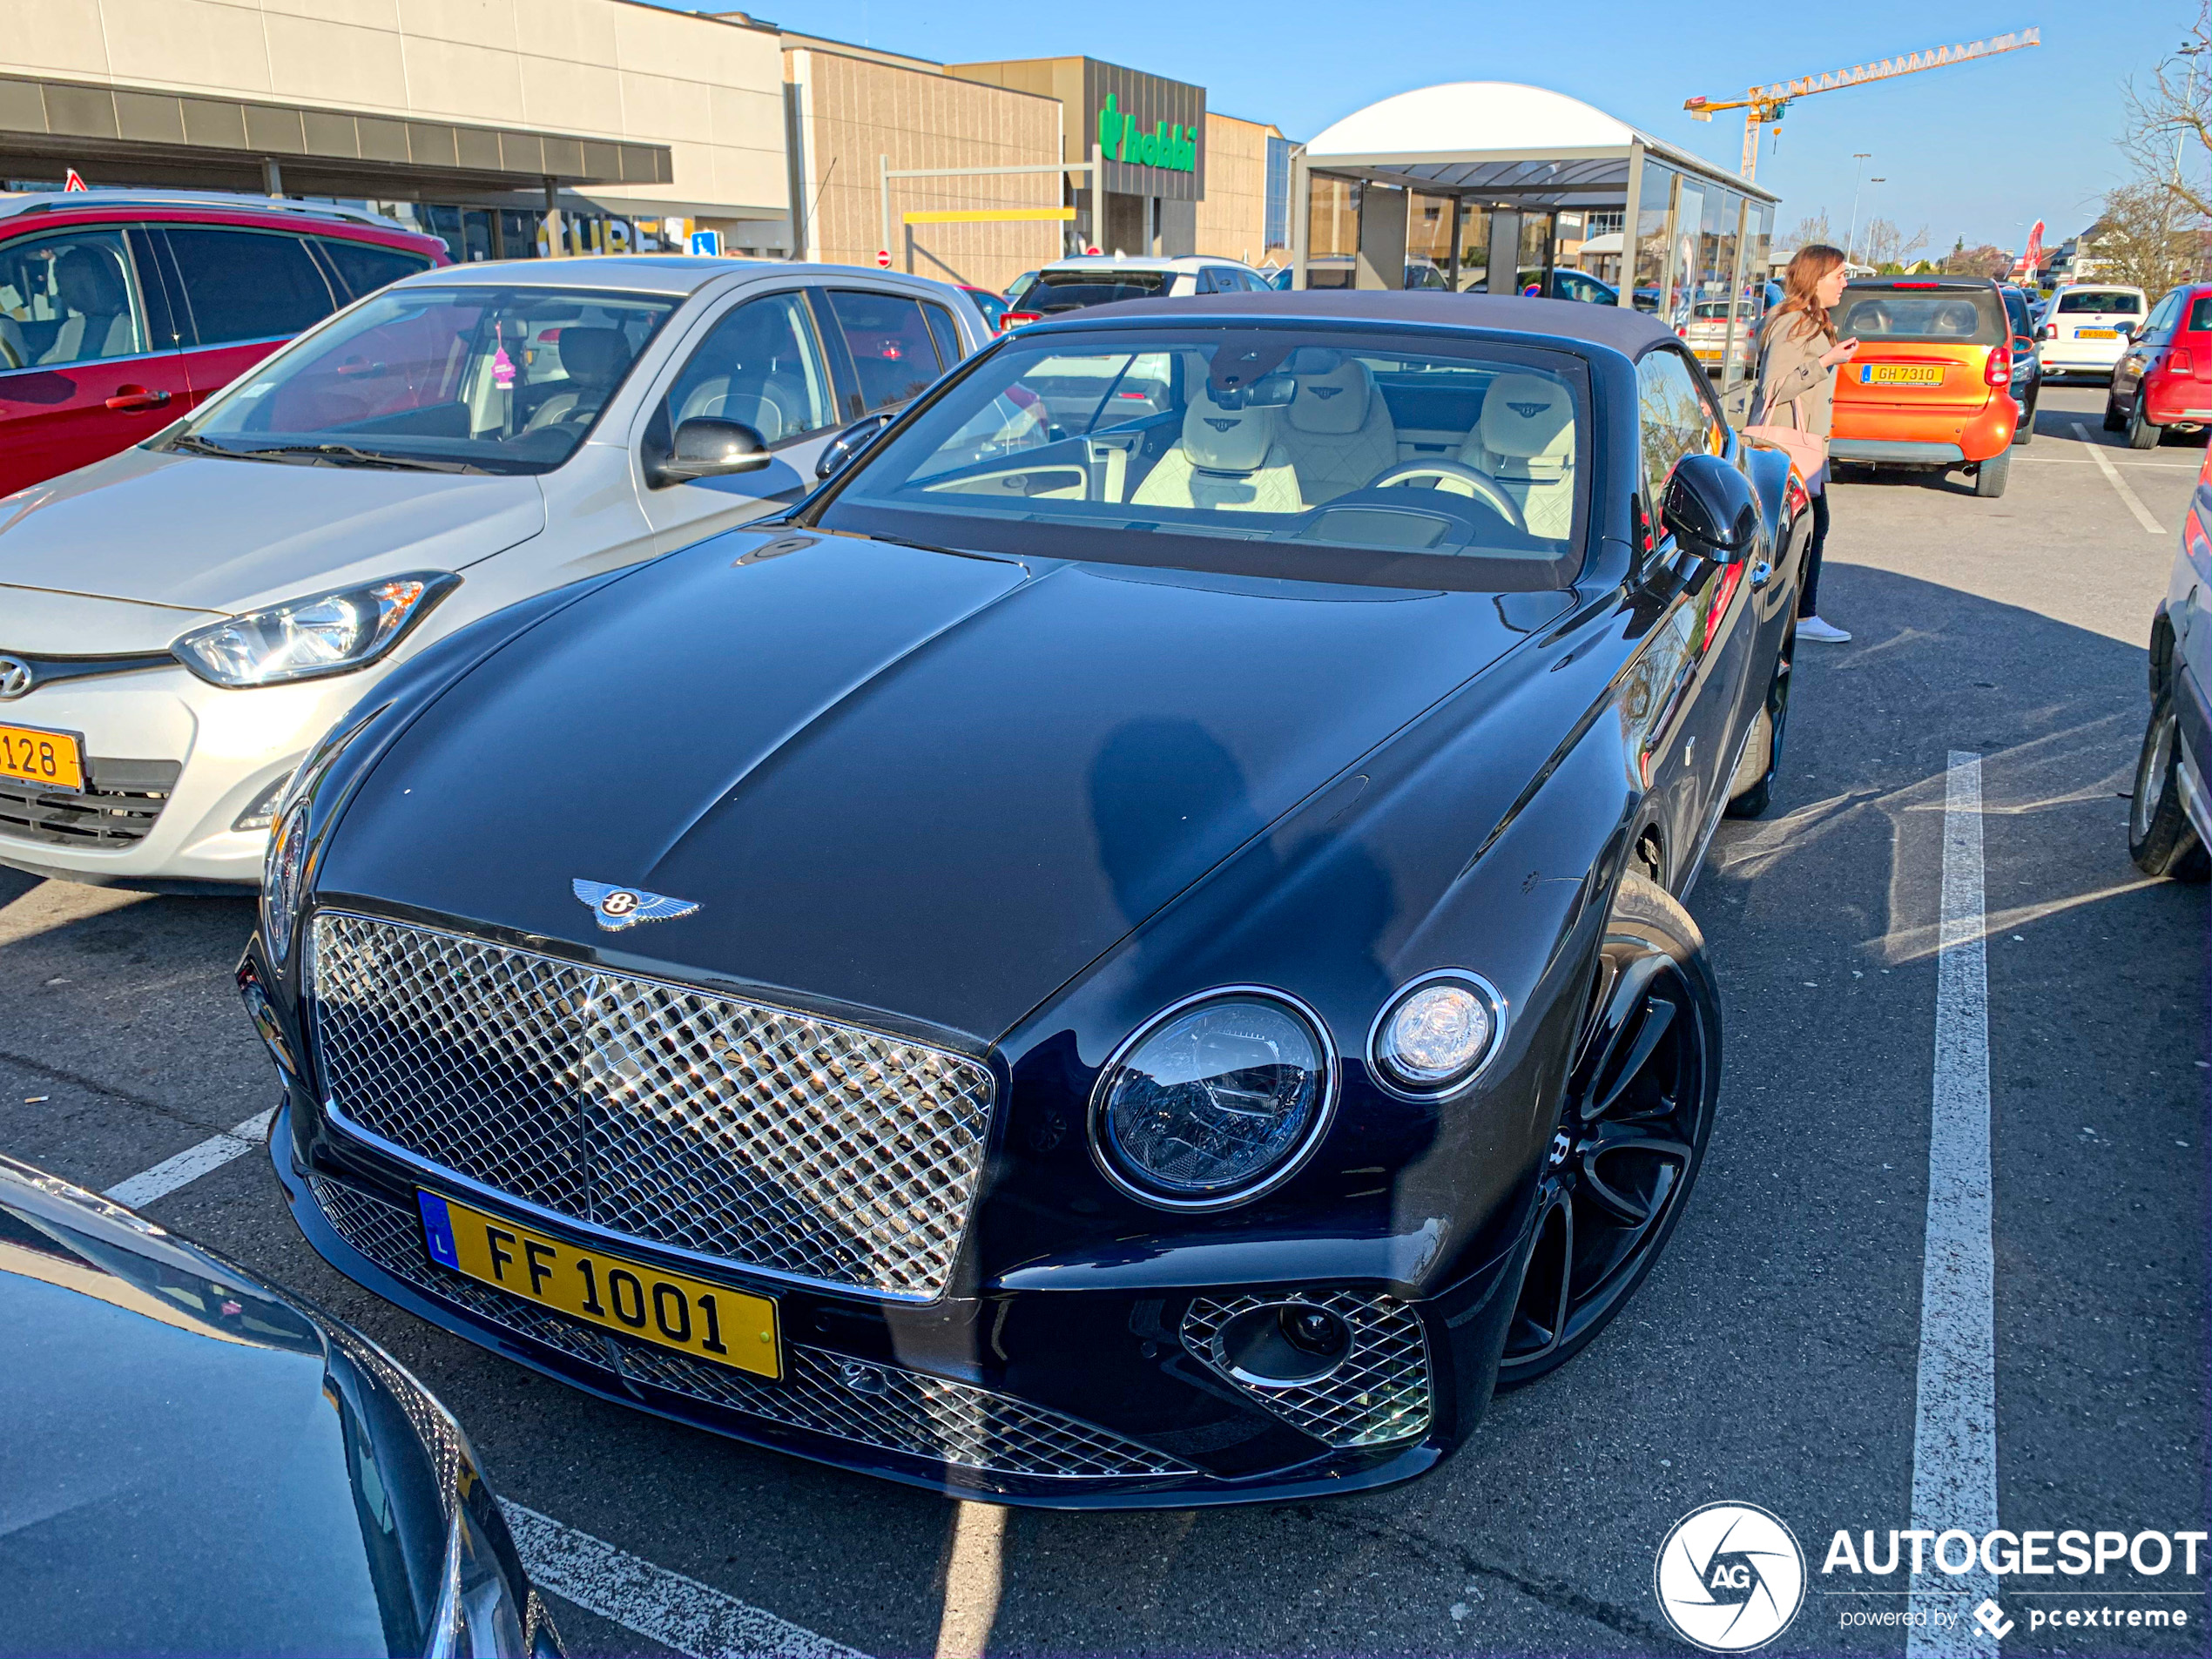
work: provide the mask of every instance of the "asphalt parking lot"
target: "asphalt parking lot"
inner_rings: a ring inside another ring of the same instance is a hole
[[[1947,825],[1960,821],[1959,757],[1978,757],[1990,1122],[1997,1521],[2006,1528],[2182,1532],[2207,1527],[2206,890],[2142,880],[2126,856],[2125,799],[2147,711],[2143,647],[2202,454],[2186,444],[2134,454],[2097,427],[2102,388],[2049,388],[2003,500],[1979,501],[1960,482],[1841,482],[1822,610],[1856,639],[1800,651],[1783,778],[1765,819],[1723,825],[1692,900],[1726,995],[1728,1059],[1711,1157],[1669,1251],[1627,1315],[1565,1371],[1498,1404],[1472,1444],[1424,1482],[1326,1503],[1112,1516],[978,1509],[721,1441],[583,1397],[453,1339],[352,1287],[300,1241],[258,1147],[150,1201],[147,1211],[345,1315],[388,1347],[458,1411],[503,1494],[550,1521],[530,1527],[572,1653],[1165,1654],[1682,1653],[1653,1600],[1653,1552],[1678,1516],[1716,1499],[1755,1502],[1785,1520],[1812,1558],[1811,1594],[1775,1652],[1902,1653],[1904,1632],[1849,1615],[1904,1604],[1904,1581],[1820,1574],[1831,1535],[1912,1527],[1932,1112],[1945,1086],[1938,961]],[[152,898],[0,874],[0,1149],[98,1189],[126,1181],[267,1108],[275,1089],[228,978],[253,919],[246,901]],[[2175,1572],[2005,1587],[2006,1653],[2202,1652],[2206,1579]],[[2184,1629],[2030,1629],[2031,1610],[2107,1604],[2185,1609]]]

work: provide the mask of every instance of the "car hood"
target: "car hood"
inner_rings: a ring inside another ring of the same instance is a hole
[[[119,1209],[13,1161],[0,1157],[0,1327],[9,1331],[9,1358],[0,1374],[0,1604],[8,1610],[0,1649],[25,1653],[419,1654],[435,1594],[446,1522],[440,1474],[410,1420],[437,1423],[443,1415],[389,1359],[233,1265]]]
[[[1490,595],[1385,590],[950,554],[856,537],[736,532],[641,568],[547,619],[444,692],[390,745],[349,802],[317,866],[323,902],[384,901],[602,951],[608,960],[679,974],[694,970],[989,1041],[1280,815],[1521,638]],[[576,880],[638,887],[697,905],[683,917],[607,933],[570,890]]]
[[[0,502],[0,584],[125,600],[193,611],[235,612],[344,584],[414,570],[458,570],[541,532],[546,521],[543,494],[533,476],[451,475],[240,461],[133,448]],[[94,641],[77,648],[86,651],[111,649]]]

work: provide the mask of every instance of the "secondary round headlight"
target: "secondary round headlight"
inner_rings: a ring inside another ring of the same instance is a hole
[[[1425,976],[1403,988],[1383,1009],[1371,1038],[1371,1054],[1379,1082],[1397,1091],[1427,1096],[1445,1092],[1472,1078],[1494,1050],[1502,1024],[1502,1002],[1494,989],[1478,976],[1449,972]]]
[[[1249,1200],[1286,1180],[1318,1142],[1334,1105],[1336,1064],[1318,1017],[1279,993],[1237,988],[1206,994],[1164,1011],[1109,1058],[1094,1093],[1091,1127],[1093,1153],[1109,1179],[1145,1202],[1170,1209],[1209,1209]]]
[[[300,895],[307,839],[307,803],[303,799],[294,805],[280,818],[266,852],[261,899],[265,944],[273,964],[280,966],[288,955]]]

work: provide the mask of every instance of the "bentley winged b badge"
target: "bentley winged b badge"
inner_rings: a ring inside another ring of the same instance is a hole
[[[643,921],[677,919],[699,909],[698,903],[624,887],[577,879],[570,884],[577,900],[591,907],[600,927],[607,931],[620,931]]]

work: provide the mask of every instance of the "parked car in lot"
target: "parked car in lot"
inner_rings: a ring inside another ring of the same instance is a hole
[[[2206,768],[2212,757],[2212,453],[2207,453],[2182,528],[2167,595],[2154,616],[2149,650],[2150,716],[2139,757],[2130,802],[2128,835],[2131,857],[2146,873],[2200,883],[2212,878],[2212,788]]]
[[[988,327],[995,334],[1002,326],[1002,319],[1009,307],[1004,297],[994,291],[964,284],[957,285],[975,306]]]
[[[672,549],[797,500],[840,428],[903,404],[989,336],[977,311],[950,286],[893,273],[752,261],[641,256],[454,266],[406,280],[355,305],[150,442],[0,501],[0,865],[83,881],[172,888],[257,882],[276,794],[308,745],[400,661],[503,604]]]
[[[214,192],[96,190],[44,194],[0,194],[0,495],[98,460],[151,435],[249,368],[290,337],[388,282],[448,263],[443,243],[380,216],[333,206]]]
[[[465,1434],[447,1409],[384,1352],[350,1329],[225,1258],[93,1194],[0,1155],[0,1323],[9,1333],[0,1375],[0,1489],[6,1505],[0,1538],[0,1655],[320,1654],[556,1659],[562,1649]]]
[[[2019,407],[2013,401],[2012,324],[1996,284],[1989,279],[1878,277],[1851,281],[1832,314],[1840,338],[1858,338],[1861,349],[1838,374],[1829,455],[1833,462],[1916,469],[1938,477],[1963,467],[1980,497],[1999,498],[2006,489]]]
[[[2201,433],[2212,420],[2212,284],[2188,284],[2168,292],[2152,310],[2112,372],[2103,421],[2104,430],[2125,432],[2129,447],[2139,450],[2155,448],[2167,428]]]
[[[1086,307],[1139,299],[1268,291],[1268,279],[1259,272],[1238,262],[1212,256],[1138,257],[1116,255],[1082,255],[1043,266],[1011,293],[1000,326],[1009,327]]]
[[[2000,287],[2012,334],[2012,396],[2019,410],[2013,442],[2024,446],[2033,441],[2035,415],[2043,379],[2038,328],[2029,292],[2009,283]]]
[[[2041,320],[2040,355],[2044,374],[2050,379],[2087,374],[2103,381],[2109,375],[2145,320],[2147,307],[2143,291],[2133,287],[2100,284],[2061,285],[2047,303]]]
[[[1344,1492],[1420,1474],[1467,1436],[1492,1393],[1561,1365],[1617,1316],[1666,1243],[1701,1166],[1717,1096],[1722,1013],[1686,894],[1722,813],[1763,810],[1779,761],[1808,503],[1780,451],[1743,449],[1681,342],[1632,309],[1445,293],[1292,293],[1102,307],[1014,331],[955,371],[791,514],[520,605],[415,661],[306,763],[282,807],[247,969],[287,1071],[273,1152],[300,1228],[340,1271],[429,1320],[604,1398],[826,1461],[972,1496],[1076,1507],[1195,1504]],[[1141,373],[1152,390],[1130,405],[1096,391]]]

